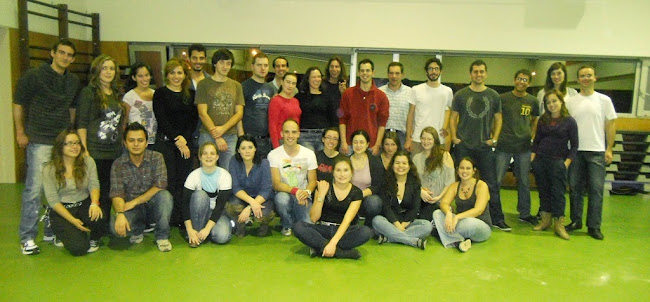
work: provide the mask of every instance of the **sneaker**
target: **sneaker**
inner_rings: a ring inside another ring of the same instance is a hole
[[[168,252],[172,250],[172,245],[168,239],[159,239],[161,240],[156,240],[156,245],[157,243],[158,249],[162,252]]]
[[[62,241],[55,237],[55,238],[52,242],[54,246],[61,248],[65,246],[64,245]]]
[[[532,225],[537,225],[539,220],[532,216],[527,216],[529,217],[521,218],[520,216],[519,221],[524,222],[526,222]]]
[[[88,248],[87,252],[90,253],[97,251],[99,248],[99,241],[95,240],[90,240],[89,245],[89,250]]]
[[[143,232],[145,233],[149,233],[154,231],[155,229],[156,224],[154,223],[150,223],[152,224],[147,225]]]
[[[417,243],[417,247],[423,250],[427,249],[426,248],[426,246],[427,240],[423,239],[418,239]]]
[[[282,228],[281,233],[282,235],[287,236],[291,236],[292,234],[292,229],[290,228]]]
[[[32,255],[39,254],[40,252],[40,250],[33,240],[27,240],[25,243],[21,244],[21,246],[22,254],[27,255]]]
[[[501,230],[502,231],[504,231],[508,232],[512,230],[513,229],[509,226],[503,221],[496,223],[493,224],[493,226]]]
[[[144,238],[144,235],[142,234],[138,235],[131,235],[129,241],[133,244],[138,244],[142,242]]]
[[[469,239],[467,239],[459,243],[458,248],[461,252],[467,252],[471,247],[471,240]]]
[[[271,235],[271,230],[269,226],[267,225],[260,225],[260,226],[257,232],[257,236],[260,237],[265,237]]]
[[[245,226],[249,227],[253,225],[253,222],[249,217],[245,223]]]
[[[44,235],[42,240],[45,242],[53,242],[56,238],[56,236],[54,235]]]
[[[380,234],[379,236],[378,234],[378,238],[377,240],[378,244],[382,244],[388,242],[388,238],[387,237]]]
[[[314,258],[320,256],[314,248],[310,248],[309,250],[309,254],[311,258]]]

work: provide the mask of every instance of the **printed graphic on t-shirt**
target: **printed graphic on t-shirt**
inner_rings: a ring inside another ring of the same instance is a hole
[[[522,104],[521,106],[521,110],[520,114],[523,116],[530,116],[532,111],[532,106],[527,104]]]
[[[267,109],[269,105],[272,95],[267,94],[268,90],[269,89],[261,88],[257,90],[256,90],[252,97],[253,101],[255,101],[255,107],[259,109]]]
[[[97,135],[99,142],[107,144],[111,144],[118,141],[118,129],[119,121],[121,120],[122,110],[120,109],[116,111],[111,109],[105,109],[104,112],[104,119],[100,123]]]
[[[148,143],[151,144],[155,142],[155,135],[157,127],[157,123],[155,119],[154,113],[147,105],[146,107],[145,102],[140,100],[136,100],[131,108],[135,108],[139,113],[139,119],[140,117],[139,123],[145,127],[148,133]]]
[[[480,99],[475,101],[474,97],[469,97],[466,102],[466,110],[471,118],[477,119],[481,119],[487,115],[490,109],[490,100],[485,95]]]
[[[308,167],[307,158],[300,158],[296,159],[292,159],[283,159],[281,167],[281,173],[284,177],[288,185],[294,187],[298,187],[300,184],[300,179],[305,178],[305,174]]]

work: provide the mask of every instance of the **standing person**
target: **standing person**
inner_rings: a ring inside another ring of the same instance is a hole
[[[413,98],[414,96],[412,88],[402,84],[402,81],[404,73],[404,67],[402,63],[398,62],[391,62],[388,66],[388,84],[379,87],[379,90],[385,93],[389,101],[389,117],[386,124],[386,131],[397,133],[401,145],[398,147],[402,148],[403,144],[406,140],[407,118],[409,112],[410,104],[414,103]]]
[[[51,159],[52,143],[59,133],[74,123],[76,107],[76,96],[79,89],[79,79],[67,69],[75,59],[76,49],[74,44],[68,39],[61,39],[52,46],[50,54],[53,60],[49,63],[44,63],[40,67],[28,70],[19,80],[17,84],[12,107],[17,143],[20,148],[26,148],[26,175],[25,188],[22,194],[19,233],[22,253],[26,255],[38,254],[40,250],[35,241],[38,231],[38,217],[41,206],[42,176],[43,165]],[[51,241],[55,239],[51,229],[46,223],[44,230],[44,241]]]
[[[189,90],[189,80],[187,76],[190,66],[175,58],[171,58],[164,67],[165,77],[165,86],[158,88],[155,92],[153,98],[153,107],[158,124],[157,141],[153,149],[161,153],[164,159],[166,167],[166,180],[169,184],[169,191],[174,199],[174,204],[171,221],[172,226],[183,227],[182,220],[182,210],[181,206],[183,187],[186,178],[192,170],[193,164],[190,147],[192,134],[198,118],[197,110],[193,103],[194,97],[193,91]]]
[[[199,82],[206,78],[208,78],[212,75],[205,71],[205,67],[207,62],[207,51],[204,45],[200,44],[192,44],[188,49],[190,68],[188,75],[190,80],[189,90],[195,93]],[[200,130],[202,126],[200,118],[192,135],[192,141],[190,145],[191,154],[197,154],[199,146]]]
[[[439,202],[445,194],[451,184],[455,181],[454,174],[454,164],[451,155],[446,151],[441,143],[436,129],[432,127],[426,127],[421,131],[420,138],[422,152],[418,153],[413,156],[413,163],[417,170],[422,185],[421,190],[421,198],[423,202],[419,215],[419,219],[424,219],[432,221],[432,213],[436,210],[440,208]]]
[[[218,147],[220,154],[219,166],[227,170],[230,162],[230,158],[234,155],[237,138],[237,130],[236,125],[241,121],[243,114],[244,101],[242,88],[240,83],[227,77],[235,61],[232,52],[226,49],[219,49],[213,54],[212,61],[215,71],[214,75],[205,79],[198,84],[195,101],[203,127],[200,135],[199,146],[206,142],[214,142]]]
[[[282,130],[283,144],[270,152],[268,158],[271,169],[271,177],[274,190],[276,191],[274,199],[275,208],[281,219],[282,228],[281,233],[285,236],[291,236],[294,222],[301,221],[310,223],[309,212],[311,205],[312,191],[316,188],[317,177],[316,172],[317,164],[314,152],[298,144],[300,134],[298,122],[292,119],[287,119],[282,125]]]
[[[375,143],[382,141],[387,121],[389,117],[389,101],[385,94],[376,87],[373,80],[374,72],[374,63],[368,59],[364,59],[359,62],[358,69],[360,81],[359,85],[346,89],[341,98],[341,115],[339,120],[339,124],[341,139],[341,152],[347,155],[352,153],[349,147],[352,138],[349,134],[359,130],[365,130],[370,136],[368,142],[374,156],[379,155],[380,149],[380,144]]]
[[[575,88],[567,87],[567,71],[566,66],[560,62],[556,62],[551,65],[547,71],[547,76],[545,82],[544,88],[538,92],[537,97],[540,103],[540,116],[544,111],[544,99],[545,93],[553,89],[556,89],[562,93],[565,100],[569,98],[578,94],[578,92]]]
[[[283,124],[288,119],[293,119],[299,124],[302,111],[300,107],[299,102],[293,95],[296,87],[297,79],[296,75],[292,73],[288,73],[284,75],[283,83],[280,88],[280,92],[272,98],[269,107],[268,126],[271,142],[274,148],[278,148],[281,144],[280,142]]]
[[[328,62],[325,71],[324,69],[325,74],[323,78],[324,92],[331,97],[332,100],[335,104],[336,109],[337,107],[337,113],[340,106],[340,102],[342,93],[347,89],[347,77],[345,67],[340,57],[336,56],[330,58]]]
[[[275,95],[276,91],[273,84],[264,82],[268,73],[269,63],[267,55],[262,52],[258,52],[253,58],[251,66],[252,72],[252,76],[241,83],[245,103],[242,120],[238,125],[238,134],[243,135],[244,133],[252,135],[256,141],[257,145],[257,152],[261,158],[266,158],[268,154],[272,149],[268,126],[268,110],[271,98]]]
[[[317,172],[317,177],[318,181],[323,180],[330,182],[332,181],[332,174],[334,163],[338,157],[345,157],[338,152],[339,138],[339,131],[338,127],[331,127],[325,129],[322,134],[322,141],[324,148],[321,150],[316,152],[316,157],[318,165]]]
[[[513,91],[501,94],[502,127],[500,142],[496,147],[496,181],[498,188],[496,196],[489,196],[500,204],[500,190],[502,181],[512,160],[514,160],[513,172],[516,178],[518,193],[517,209],[519,213],[519,220],[533,225],[537,225],[537,219],[531,215],[531,204],[529,179],[531,160],[531,143],[536,130],[539,113],[538,100],[526,92],[532,80],[532,75],[529,70],[523,69],[516,72],[514,78],[514,87]]]
[[[380,155],[384,169],[388,171],[390,166],[390,162],[392,161],[393,157],[397,151],[401,149],[400,144],[401,146],[401,141],[399,137],[397,132],[391,131],[390,132],[386,132],[383,138],[382,143],[382,151]]]
[[[282,56],[278,56],[273,60],[272,65],[274,69],[274,79],[270,83],[274,88],[275,94],[279,93],[279,92],[284,80],[284,76],[288,73],[289,69],[289,63],[286,58]],[[292,93],[291,97],[295,96],[298,92],[298,90],[295,90],[290,93]]]
[[[300,118],[301,123],[301,133],[300,144],[310,149],[315,152],[323,149],[321,138],[324,129],[334,126],[338,126],[338,119],[337,112],[338,108],[331,98],[321,90],[322,84],[322,74],[318,67],[309,67],[299,86],[300,91],[296,96],[299,102],[302,113]]]
[[[230,174],[224,169],[217,166],[218,154],[216,145],[210,141],[200,146],[199,151],[199,158],[201,166],[190,173],[184,184],[183,205],[183,219],[190,247],[197,247],[207,239],[219,244],[225,244],[230,240],[231,234],[230,218],[226,215],[225,208],[226,203],[232,195],[232,179]]]
[[[274,217],[273,191],[269,161],[265,158],[261,158],[257,150],[257,141],[249,134],[244,134],[238,138],[237,147],[237,154],[232,158],[229,166],[229,170],[233,181],[233,196],[227,204],[226,209],[232,218],[237,218],[235,226],[235,234],[239,237],[244,237],[246,233],[246,222],[252,215],[260,224],[256,236],[263,237],[271,235],[269,224]]]
[[[110,169],[113,163],[123,152],[123,146],[120,140],[123,136],[126,118],[126,108],[124,103],[119,101],[117,82],[118,67],[114,59],[106,55],[100,55],[92,62],[90,70],[89,85],[81,90],[79,94],[77,114],[78,132],[82,143],[86,148],[86,155],[92,156],[96,163],[100,185],[100,206],[103,213],[110,213]],[[100,220],[96,229],[100,237],[110,234],[108,216]]]
[[[588,232],[591,237],[600,240],[604,239],[601,229],[604,183],[606,174],[605,166],[611,163],[613,156],[612,149],[614,145],[616,131],[615,120],[617,116],[611,99],[607,96],[594,90],[597,79],[594,67],[588,66],[583,66],[578,69],[578,78],[581,89],[580,94],[569,98],[566,102],[567,109],[577,122],[579,143],[578,153],[569,170],[571,222],[567,227],[567,231],[582,229],[583,199],[583,192],[586,182],[588,186],[588,198],[587,221]]]
[[[61,244],[74,256],[81,256],[99,249],[99,237],[97,232],[91,232],[96,226],[97,221],[104,216],[99,204],[100,191],[96,165],[92,157],[85,156],[85,149],[76,131],[69,128],[60,133],[55,140],[52,150],[52,160],[43,169],[43,187],[46,198],[53,211],[50,212],[52,228]]]
[[[489,190],[487,184],[475,177],[476,172],[476,166],[471,158],[468,157],[461,159],[458,168],[458,174],[460,181],[455,182],[447,191],[440,204],[440,209],[433,212],[434,225],[439,235],[441,242],[445,248],[456,247],[462,252],[467,252],[471,247],[471,242],[480,242],[485,241],[491,236],[491,219],[487,205],[489,197]],[[452,210],[451,204],[453,201],[456,205],[455,214]]]
[[[442,73],[443,67],[442,63],[439,59],[434,57],[426,61],[424,68],[427,78],[426,82],[413,87],[413,95],[412,102],[409,106],[406,128],[406,140],[404,144],[404,148],[414,154],[419,154],[422,150],[420,142],[420,134],[425,127],[433,127],[439,130],[440,143],[444,145],[445,150],[449,151],[451,144],[448,139],[449,127],[449,110],[452,104],[453,96],[452,89],[440,83],[440,77]]]
[[[355,248],[365,243],[373,236],[373,232],[369,227],[357,225],[358,218],[357,214],[361,204],[362,195],[361,190],[350,183],[353,171],[349,158],[340,157],[335,160],[333,173],[334,177],[331,181],[322,180],[318,182],[318,189],[316,193],[316,200],[310,211],[310,219],[313,224],[302,221],[297,222],[294,227],[295,235],[300,241],[310,247],[310,256],[314,256],[358,259],[362,256]]]
[[[566,186],[566,176],[568,168],[578,152],[578,129],[575,119],[568,114],[563,98],[563,93],[555,89],[547,91],[544,100],[546,109],[538,124],[537,131],[532,147],[531,160],[539,192],[541,221],[532,229],[536,231],[546,230],[553,222],[555,234],[564,239],[568,240],[569,236],[563,224],[566,204],[565,194]],[[570,142],[570,149],[567,147]]]
[[[381,193],[384,180],[384,168],[381,161],[378,156],[374,156],[368,149],[370,137],[368,133],[363,130],[357,130],[351,134],[353,153],[350,157],[354,173],[351,183],[361,189],[363,194],[363,200],[360,215],[365,217],[365,225],[371,228],[373,218],[377,215],[381,213],[382,207]]]
[[[129,241],[134,244],[141,243],[144,237],[145,219],[147,212],[151,212],[155,222],[155,238],[158,249],[162,252],[171,251],[172,246],[169,241],[170,225],[169,225],[173,204],[172,195],[166,190],[167,184],[167,175],[163,157],[160,153],[147,149],[147,133],[145,128],[137,122],[127,125],[124,134],[124,145],[128,151],[115,160],[111,169],[111,179],[110,194],[114,211],[114,216],[111,220],[111,228],[115,234],[120,237],[130,236]]]
[[[149,138],[148,144],[151,148],[156,141],[156,135],[158,126],[153,109],[153,97],[155,90],[149,87],[152,79],[151,72],[151,67],[144,63],[137,62],[131,66],[129,77],[125,86],[126,93],[122,99],[126,108],[127,123],[137,122],[144,126],[147,130]]]
[[[383,204],[382,215],[375,216],[372,222],[374,229],[380,234],[378,240],[379,244],[390,242],[400,243],[422,249],[426,248],[426,237],[432,232],[432,225],[430,221],[423,219],[417,219],[421,204],[420,190],[421,186],[417,172],[417,170],[413,164],[407,151],[401,149],[395,155],[391,161],[390,169],[388,170],[385,182],[385,187],[382,196]]]
[[[469,86],[460,90],[455,94],[450,115],[450,127],[451,137],[454,147],[456,161],[465,157],[471,157],[478,165],[478,169],[482,178],[487,184],[490,191],[490,212],[493,225],[503,231],[511,231],[510,227],[505,223],[505,219],[499,199],[494,198],[498,193],[499,187],[496,180],[495,155],[493,149],[497,144],[501,130],[502,124],[501,101],[498,92],[484,85],[487,77],[487,64],[481,60],[476,60],[470,66],[470,74],[471,82]]]

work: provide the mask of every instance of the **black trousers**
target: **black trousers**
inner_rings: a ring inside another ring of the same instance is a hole
[[[322,251],[329,241],[335,234],[338,229],[338,226],[332,226],[317,224],[310,224],[300,221],[294,224],[293,229],[294,235],[304,244],[319,251]],[[336,247],[346,250],[352,249],[361,245],[368,241],[375,233],[368,227],[360,225],[350,225],[338,243]]]
[[[92,231],[97,233],[98,238],[111,234],[109,227],[109,220],[112,202],[109,196],[110,190],[110,172],[114,159],[95,159],[100,187],[100,207],[104,217],[97,222],[97,227]]]
[[[89,240],[98,240],[100,237],[95,230],[99,225],[98,221],[91,221],[88,214],[90,203],[91,205],[90,197],[82,202],[80,206],[69,208],[67,209],[73,217],[80,219],[85,227],[91,230],[90,237],[88,233],[80,230],[53,210],[50,213],[50,217],[52,229],[59,240],[63,243],[65,248],[74,256],[84,256],[89,248]],[[104,213],[104,218],[111,216],[108,214]]]
[[[170,226],[182,226],[182,206],[181,208],[183,189],[184,183],[187,177],[193,169],[193,158],[195,155],[193,153],[189,159],[184,159],[173,141],[157,141],[151,149],[162,154],[164,159],[167,171],[168,190],[172,195],[174,202],[170,222]]]

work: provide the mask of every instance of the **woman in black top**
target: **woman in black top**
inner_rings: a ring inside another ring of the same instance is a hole
[[[323,149],[316,152],[316,157],[318,165],[317,172],[317,179],[320,180],[332,181],[332,173],[335,160],[338,157],[344,157],[338,150],[340,136],[338,127],[329,127],[324,130],[322,134]]]
[[[358,259],[362,256],[355,248],[367,242],[373,236],[373,231],[369,228],[357,224],[357,213],[361,205],[362,194],[360,189],[350,183],[353,173],[350,160],[344,157],[340,157],[335,160],[332,183],[322,180],[318,182],[318,187],[315,193],[316,197],[310,211],[310,219],[316,224],[309,224],[302,221],[296,223],[293,228],[295,236],[302,242],[310,247],[310,255],[315,256]]]
[[[442,243],[446,248],[453,247],[457,247],[460,251],[465,252],[471,247],[471,242],[481,242],[487,240],[491,234],[491,218],[487,206],[489,198],[489,193],[487,184],[476,176],[476,166],[471,158],[467,157],[460,160],[457,170],[460,181],[456,182],[451,185],[440,203],[440,210],[436,210],[433,214],[434,224],[440,237]],[[451,203],[456,202],[456,213],[452,213]]]
[[[421,205],[420,187],[421,187],[416,167],[412,163],[408,153],[404,150],[399,150],[395,154],[390,164],[391,168],[387,171],[386,180],[382,196],[383,204],[382,215],[376,215],[372,222],[374,228],[379,234],[378,243],[392,242],[399,243],[425,249],[426,245],[426,237],[432,232],[432,226],[429,220],[421,219],[416,219]]]
[[[336,56],[330,58],[326,67],[325,72],[323,79],[323,91],[332,98],[336,108],[339,109],[340,101],[341,97],[343,93],[347,88],[347,77],[345,67],[340,57]]]
[[[300,119],[301,127],[301,134],[299,143],[313,151],[318,151],[322,149],[323,145],[321,139],[321,135],[324,129],[330,127],[338,126],[339,120],[336,112],[338,108],[329,96],[322,91],[322,74],[318,67],[309,67],[299,85],[300,92],[296,95],[302,111]]]
[[[198,120],[198,113],[193,101],[194,93],[188,89],[190,82],[188,76],[189,66],[178,59],[172,57],[165,66],[165,86],[158,88],[155,92],[153,98],[153,107],[158,126],[157,140],[153,149],[163,154],[167,170],[168,188],[175,201],[170,224],[176,226],[181,226],[181,210],[180,206],[182,198],[183,184],[193,167],[193,161],[190,157],[189,143]]]

